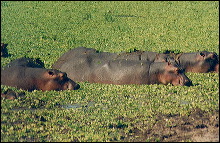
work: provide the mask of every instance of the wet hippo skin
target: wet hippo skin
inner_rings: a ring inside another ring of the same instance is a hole
[[[4,85],[15,87],[30,91],[35,90],[49,91],[50,90],[67,90],[67,89],[71,90],[75,90],[79,88],[80,86],[72,80],[67,77],[67,74],[58,70],[53,69],[49,69],[43,68],[43,64],[39,59],[25,58],[20,58],[13,61],[1,69],[1,84]]]
[[[138,61],[120,60],[112,60],[114,61],[109,61],[93,70],[89,75],[87,81],[91,82],[100,83],[121,84],[162,84],[166,85],[170,83],[170,84],[175,85],[182,85],[180,86],[187,85],[187,86],[192,85],[192,84],[188,77],[182,72],[180,70],[178,67],[167,62],[142,62]]]

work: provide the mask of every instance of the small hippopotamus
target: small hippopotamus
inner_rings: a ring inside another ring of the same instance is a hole
[[[21,92],[19,93],[14,91],[10,89],[9,89],[3,93],[1,93],[1,99],[5,98],[6,99],[13,100],[18,98],[19,97],[24,97],[25,96],[25,92]]]
[[[205,73],[210,72],[218,72],[219,60],[217,53],[213,52],[203,51],[201,52],[185,53],[177,54],[175,59],[177,59],[177,60],[183,69],[185,69],[185,72]]]
[[[8,44],[1,43],[1,57],[5,57],[9,56],[7,48],[6,48]]]
[[[25,58],[20,58],[13,61],[4,67],[4,69],[1,69],[1,84],[4,85],[11,86],[19,88],[30,91],[37,90],[47,91],[52,90],[58,90],[56,91],[63,90],[68,90],[66,89],[74,90],[78,89],[80,86],[72,80],[68,78],[66,73],[58,70],[52,69],[47,69],[43,67],[42,62],[38,59],[27,58],[23,57]]]
[[[162,84],[166,84],[170,83],[174,85],[179,85],[183,86],[184,85],[188,86],[192,85],[191,80],[181,70],[177,65],[166,62],[153,62],[137,60],[120,59],[104,58],[103,56],[94,54],[87,54],[79,56],[70,58],[61,65],[59,69],[60,70],[67,73],[70,78],[75,81],[87,81],[93,83],[117,84]]]

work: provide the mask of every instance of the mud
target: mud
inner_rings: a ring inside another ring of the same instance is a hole
[[[169,142],[181,142],[185,141],[200,142],[219,142],[219,110],[215,111],[211,114],[206,112],[199,109],[195,109],[191,114],[187,116],[173,115],[159,115],[157,116],[155,124],[151,127],[144,131],[142,131],[134,127],[130,132],[131,133],[129,136],[125,137],[121,136],[124,138],[123,141],[136,142]],[[142,125],[146,127],[147,125]]]

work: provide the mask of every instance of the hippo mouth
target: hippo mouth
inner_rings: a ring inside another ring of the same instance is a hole
[[[178,86],[192,86],[193,85],[191,80],[187,79],[186,80],[183,76],[179,75],[178,74],[177,80],[172,81],[172,85],[176,86],[180,85]]]
[[[76,83],[71,80],[69,80],[64,84],[63,89],[64,90],[76,90],[80,88],[80,85]]]
[[[76,90],[80,88],[80,85],[78,84],[76,84],[73,89]],[[68,89],[69,89],[69,88],[68,87]]]
[[[69,81],[67,85],[67,89],[70,90],[76,90],[80,88],[80,85],[76,83],[74,83],[70,81]]]
[[[192,81],[187,81],[187,83],[186,81],[184,85],[187,86],[193,86]]]

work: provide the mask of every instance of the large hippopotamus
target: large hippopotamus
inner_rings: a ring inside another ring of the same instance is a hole
[[[58,70],[52,69],[48,69],[44,68],[44,64],[38,59],[27,58],[23,57],[25,58],[20,58],[15,60],[11,62],[2,69],[1,70],[1,84],[4,85],[15,87],[30,91],[35,90],[49,91],[50,90],[68,90],[66,89],[74,90],[78,89],[80,86],[72,80],[68,78],[66,73]]]
[[[52,67],[60,70],[67,73],[70,78],[75,81],[87,81],[93,83],[120,84],[118,85],[125,84],[166,84],[170,83],[174,85],[184,85],[188,86],[193,85],[191,81],[179,67],[175,64],[167,62],[153,62],[137,60],[121,59],[117,59],[117,54],[109,55],[109,53],[105,53],[104,55],[99,53],[95,54],[93,52],[88,54],[73,54],[74,56],[69,55],[67,60],[62,60],[62,65],[59,59]],[[64,59],[64,56],[61,56],[61,59]]]

